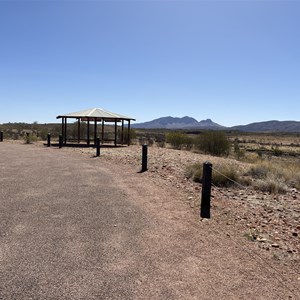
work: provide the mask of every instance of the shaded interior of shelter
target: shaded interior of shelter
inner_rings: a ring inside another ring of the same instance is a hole
[[[63,147],[67,147],[82,148],[96,148],[96,146],[94,143],[90,143],[89,145],[86,143],[79,143],[75,142],[76,143],[69,142],[65,143],[67,144],[63,144]],[[122,144],[117,144],[117,145],[105,143],[100,145],[101,148],[118,148],[127,147],[127,144],[121,145]],[[55,141],[50,143],[51,147],[59,147],[59,142]],[[44,142],[44,146],[46,146],[49,144],[45,143]]]

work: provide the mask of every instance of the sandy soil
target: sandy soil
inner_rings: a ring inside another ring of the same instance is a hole
[[[279,275],[283,266],[289,268],[292,272],[292,279],[299,288],[300,284],[300,192],[293,188],[287,194],[272,194],[258,191],[247,187],[236,186],[231,188],[224,188],[212,187],[212,206],[211,211],[212,217],[209,221],[205,220],[213,230],[224,232],[230,241],[238,246],[242,239],[243,244],[241,250],[251,252],[259,260],[272,268],[277,265]],[[186,205],[195,216],[199,215],[199,206],[201,199],[201,185],[186,178],[186,167],[194,163],[201,163],[209,161],[214,165],[224,160],[228,163],[242,167],[244,164],[233,160],[194,153],[189,151],[176,150],[167,148],[154,147],[148,147],[148,171],[140,175],[146,178],[147,184],[161,187],[175,193]],[[108,162],[115,166],[140,171],[141,165],[142,146],[133,145],[129,147],[107,148],[101,148],[101,160]],[[67,148],[67,151],[75,151],[85,155],[91,156],[95,155],[95,149]]]
[[[236,186],[232,188],[224,188],[212,187],[212,220],[218,223],[229,232],[233,232],[237,227],[240,234],[260,248],[263,253],[283,262],[288,263],[300,273],[299,257],[300,253],[300,192],[293,188],[287,194],[273,194],[260,192],[249,187]],[[153,147],[148,147],[148,171],[145,175],[155,184],[175,191],[180,195],[182,200],[188,204],[194,213],[198,214],[201,191],[201,185],[186,178],[186,167],[194,163],[201,163],[210,161],[213,165],[223,161],[230,164],[242,166],[245,164],[233,160],[194,153],[189,151],[181,151],[172,149]],[[140,171],[141,165],[141,146],[133,145],[129,147],[113,148],[103,148],[101,152],[101,159],[122,166],[130,166]],[[69,151],[78,151],[85,155],[95,155],[95,148],[83,149],[69,148]]]

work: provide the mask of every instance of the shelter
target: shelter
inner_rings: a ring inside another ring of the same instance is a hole
[[[104,133],[105,128],[104,125],[106,123],[114,123],[114,145],[117,146],[117,124],[121,122],[121,144],[124,144],[124,121],[128,121],[127,140],[128,146],[130,143],[130,121],[136,121],[133,118],[115,113],[111,112],[98,108],[94,108],[92,109],[88,109],[77,112],[71,113],[66,114],[57,116],[57,119],[62,119],[62,131],[63,143],[66,144],[67,142],[67,119],[74,119],[78,120],[78,129],[77,140],[79,144],[81,140],[80,131],[80,125],[82,121],[87,122],[87,137],[86,139],[87,145],[90,145],[90,122],[94,123],[94,135],[93,140],[95,145],[98,134],[97,129],[98,122],[101,122],[102,126],[101,135],[101,142],[103,145],[105,136]]]

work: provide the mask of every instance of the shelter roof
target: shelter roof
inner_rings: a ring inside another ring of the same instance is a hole
[[[80,111],[57,116],[57,119],[62,118],[94,118],[106,120],[113,120],[117,119],[122,120],[134,120],[135,122],[135,119],[130,117],[111,112],[105,110],[100,108],[91,108],[93,109],[88,109]]]

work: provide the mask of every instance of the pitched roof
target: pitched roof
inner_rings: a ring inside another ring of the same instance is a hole
[[[77,112],[70,113],[62,115],[57,116],[57,120],[59,118],[95,118],[109,120],[119,119],[128,120],[134,120],[135,122],[135,119],[130,117],[111,112],[105,110],[100,108],[91,108],[93,109],[88,109]]]

